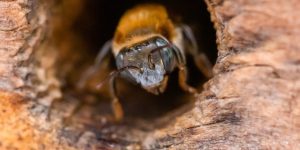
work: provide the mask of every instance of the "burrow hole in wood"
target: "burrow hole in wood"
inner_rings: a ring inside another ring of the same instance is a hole
[[[92,65],[100,47],[108,40],[112,38],[115,29],[121,16],[125,11],[134,6],[141,3],[150,3],[146,0],[120,1],[116,1],[86,0],[82,2],[83,7],[71,26],[70,30],[77,39],[76,45],[81,44],[77,49],[72,49],[72,54],[78,56],[73,67],[64,77],[65,85],[63,86],[65,99],[72,98],[82,102],[77,104],[84,106],[75,111],[75,115],[81,112],[93,111],[91,116],[112,116],[108,93],[106,89],[98,90],[94,87],[98,83],[115,67],[114,59],[107,61],[99,68],[99,72],[91,78],[83,89],[76,88],[77,81],[79,80],[80,76],[88,67]],[[138,86],[133,85],[126,81],[119,79],[117,81],[118,94],[125,111],[125,122],[128,120],[150,120],[157,119],[170,113],[174,112],[182,107],[192,105],[194,97],[186,93],[181,90],[178,85],[177,72],[173,72],[169,81],[167,90],[164,94],[157,96],[151,94],[145,91]],[[188,25],[194,30],[198,43],[200,49],[206,53],[212,63],[216,62],[217,53],[215,31],[211,22],[209,13],[207,9],[206,5],[203,1],[195,0],[178,1],[168,0],[166,1],[149,1],[163,4],[168,10],[172,18]],[[188,56],[189,80],[189,84],[201,89],[202,85],[207,80],[195,66]]]

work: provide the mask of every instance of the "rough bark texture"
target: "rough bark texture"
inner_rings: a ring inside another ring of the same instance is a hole
[[[190,110],[170,121],[159,127],[149,127],[152,122],[137,122],[138,125],[118,124],[107,124],[98,121],[94,126],[84,127],[80,123],[66,126],[62,122],[67,109],[72,109],[75,104],[68,101],[61,102],[59,107],[53,107],[51,119],[47,119],[52,101],[61,96],[60,83],[55,75],[57,71],[53,66],[58,54],[65,55],[55,49],[71,49],[66,47],[52,45],[51,36],[47,31],[51,28],[58,28],[61,32],[69,26],[66,22],[64,29],[59,26],[51,27],[47,22],[57,21],[54,16],[49,10],[54,4],[44,3],[31,0],[1,0],[0,5],[0,122],[0,149],[120,149],[124,148],[133,149],[276,149],[300,149],[300,42],[300,1],[293,0],[206,0],[213,21],[217,32],[218,60],[214,68],[215,76],[206,84],[202,93],[197,95],[196,104]],[[68,38],[64,37],[65,42],[75,41],[70,34]],[[76,8],[81,9],[76,0],[71,3]],[[156,122],[165,122],[164,116]],[[70,16],[76,17],[75,11]],[[165,118],[174,118],[172,115]]]
[[[217,32],[219,54],[217,63],[214,69],[215,77],[208,82],[205,89],[199,97],[195,108],[191,111],[176,119],[175,123],[161,130],[155,131],[144,144],[152,148],[163,148],[184,149],[189,148],[202,149],[233,149],[237,148],[248,149],[300,149],[300,125],[299,111],[300,89],[300,46],[298,42],[300,29],[299,14],[300,2],[295,0],[288,1],[280,0],[257,0],[253,1],[241,0],[207,0],[212,19],[215,24]]]
[[[0,85],[0,128],[0,149],[39,149],[63,147],[63,143],[59,144],[56,131],[57,126],[51,126],[49,122],[45,122],[46,113],[47,109],[47,105],[53,98],[57,97],[57,94],[51,95],[52,92],[48,91],[49,87],[55,87],[55,83],[48,78],[45,72],[47,66],[42,66],[42,57],[37,58],[35,53],[42,49],[42,42],[45,38],[45,32],[48,27],[46,24],[48,16],[47,12],[48,6],[33,0],[2,0],[0,3]],[[46,98],[48,102],[44,106],[43,102]]]

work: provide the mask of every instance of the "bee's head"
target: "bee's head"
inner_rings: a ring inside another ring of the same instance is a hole
[[[176,60],[174,52],[172,49],[173,47],[167,40],[161,37],[156,36],[140,42],[134,44],[128,47],[123,48],[119,53],[116,58],[116,64],[118,69],[127,68],[120,73],[124,78],[129,80],[134,83],[139,84],[150,93],[157,94],[164,92],[167,83],[168,77],[167,75],[173,70],[176,64]],[[130,69],[134,67],[136,69]]]

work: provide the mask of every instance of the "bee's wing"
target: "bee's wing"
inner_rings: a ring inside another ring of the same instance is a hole
[[[199,50],[197,42],[192,30],[188,25],[183,25],[179,26],[181,27],[184,37],[185,43],[189,44],[186,47],[187,51],[194,59],[194,61],[196,65],[203,74],[207,77],[212,77],[212,65],[206,55],[203,51]]]
[[[84,85],[85,87],[87,81],[91,76],[97,72],[100,66],[103,61],[104,58],[108,55],[110,50],[111,50],[112,41],[110,40],[104,43],[104,44],[99,51],[95,59],[95,61],[93,65],[86,70],[88,71],[86,71],[82,74],[80,79],[77,84],[77,87],[80,89],[84,88]]]

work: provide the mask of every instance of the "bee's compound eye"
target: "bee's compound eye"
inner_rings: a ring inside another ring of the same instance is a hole
[[[163,46],[167,44],[167,43],[168,42],[163,39],[159,38],[157,39],[156,40],[156,45],[159,46]]]
[[[164,48],[161,52],[162,54],[162,58],[163,56],[162,60],[164,64],[165,69],[168,73],[173,72],[171,71],[175,68],[176,64],[176,61],[175,56],[171,48]]]
[[[116,62],[117,68],[122,68],[123,66],[123,60],[124,58],[123,54],[119,53],[116,58]]]

